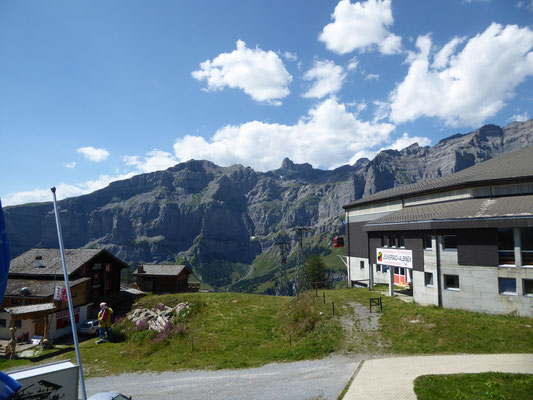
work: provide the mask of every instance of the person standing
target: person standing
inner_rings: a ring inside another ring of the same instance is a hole
[[[107,341],[111,341],[112,336],[111,321],[111,315],[113,314],[113,310],[103,301],[100,305],[100,310],[98,314],[99,328],[99,340],[95,343],[103,343]],[[105,336],[108,339],[104,339]]]

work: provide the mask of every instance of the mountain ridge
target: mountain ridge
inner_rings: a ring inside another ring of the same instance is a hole
[[[512,123],[503,128],[495,125],[487,125],[466,134],[457,134],[441,140],[433,147],[413,144],[401,150],[383,150],[372,160],[360,159],[353,165],[345,165],[332,170],[315,169],[308,163],[297,164],[286,157],[277,170],[259,172],[241,165],[221,167],[207,160],[191,160],[160,171],[137,175],[129,179],[113,182],[105,188],[86,195],[59,201],[65,248],[103,247],[134,266],[141,263],[183,262],[188,264],[202,280],[216,287],[226,287],[236,282],[245,290],[258,290],[257,282],[247,288],[247,275],[257,280],[259,272],[254,269],[259,259],[270,259],[270,265],[264,269],[270,280],[278,262],[274,243],[278,237],[291,239],[293,252],[297,244],[290,228],[297,226],[311,226],[307,239],[321,244],[314,250],[326,252],[325,244],[332,236],[343,232],[343,205],[385,189],[451,174],[499,155],[533,144],[533,120]],[[12,258],[33,247],[58,247],[52,203],[35,203],[4,208]]]

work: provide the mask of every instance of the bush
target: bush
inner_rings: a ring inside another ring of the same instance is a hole
[[[312,293],[306,292],[293,299],[286,309],[281,312],[278,318],[280,323],[282,332],[295,338],[303,337],[313,330],[321,317],[319,301],[318,303]]]

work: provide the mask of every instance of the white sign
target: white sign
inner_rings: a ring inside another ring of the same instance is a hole
[[[412,250],[399,249],[391,248],[376,248],[376,256],[377,264],[391,266],[408,268],[412,269]]]

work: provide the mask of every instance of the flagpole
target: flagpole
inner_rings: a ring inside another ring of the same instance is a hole
[[[60,249],[62,264],[67,296],[71,325],[77,360],[79,368],[79,373],[81,384],[83,400],[87,400],[85,385],[84,381],[82,365],[80,353],[75,319],[70,288],[68,275],[64,253],[63,242],[60,219],[57,206],[56,193],[56,189],[54,186],[51,190],[53,194],[53,199],[57,230]]]

